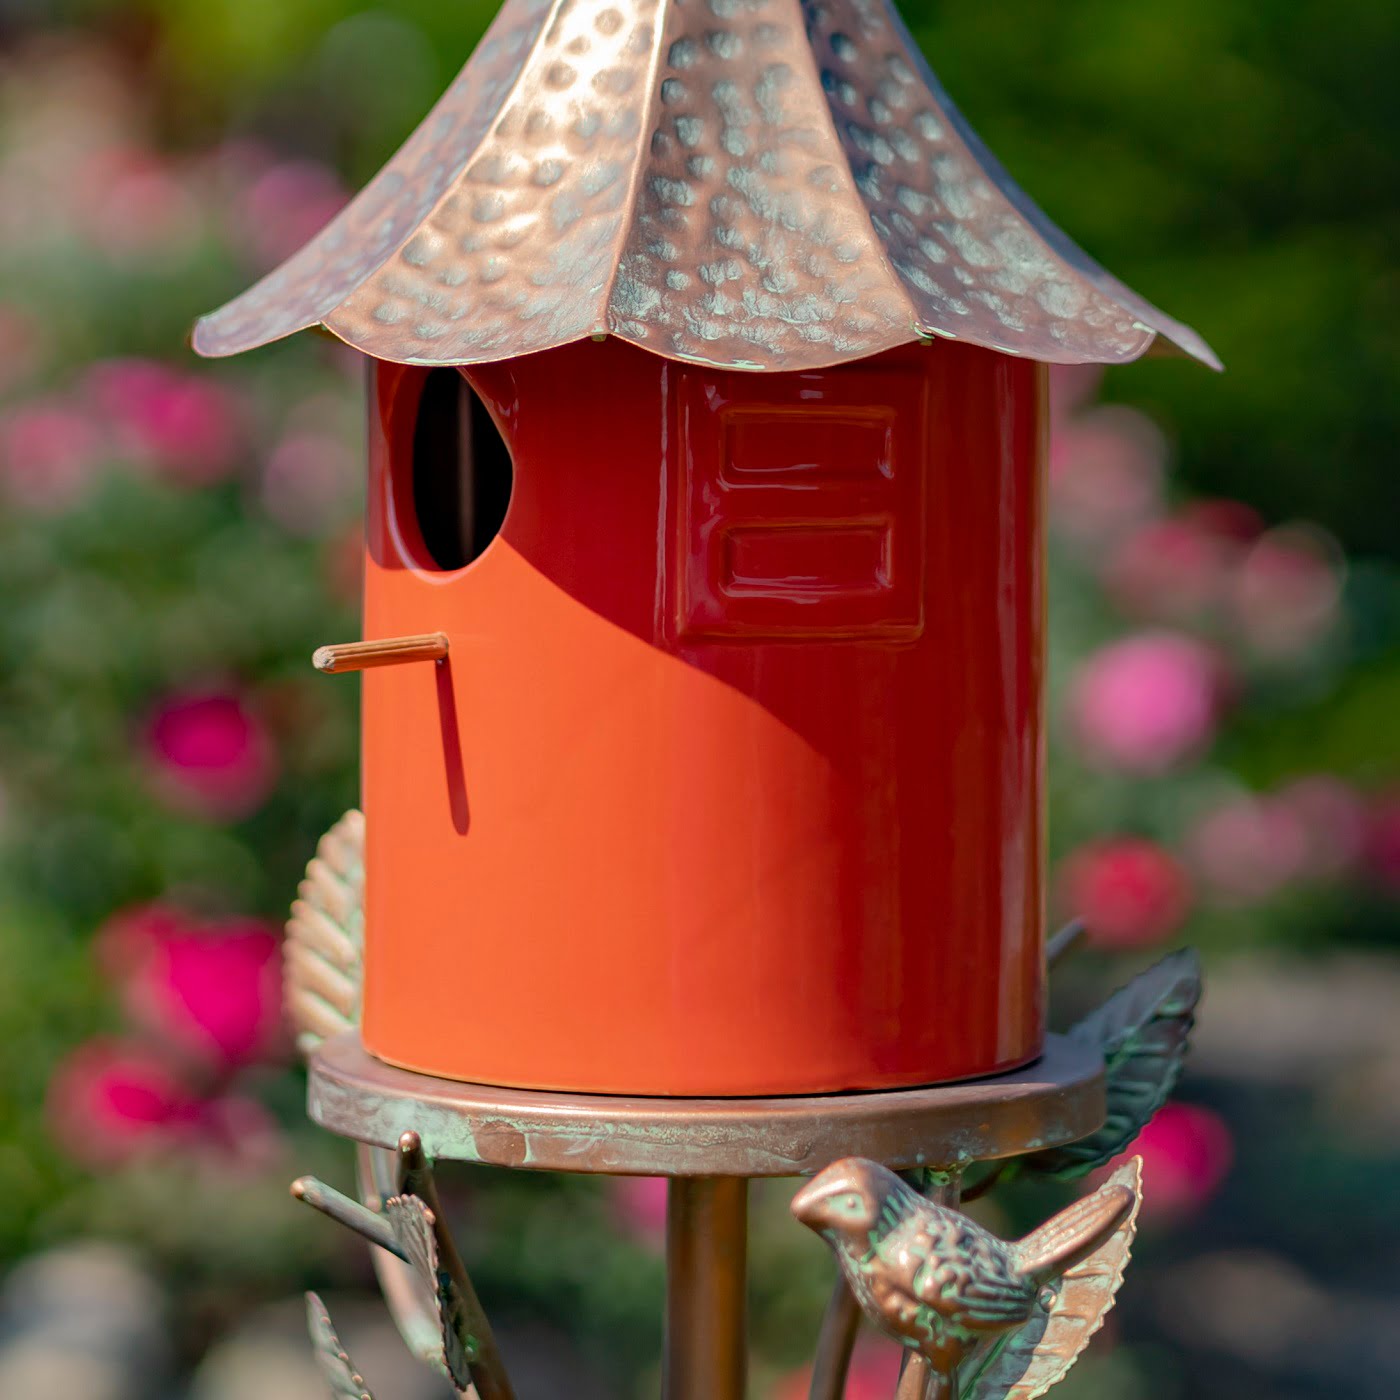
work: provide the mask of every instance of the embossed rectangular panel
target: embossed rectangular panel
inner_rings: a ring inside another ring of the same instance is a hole
[[[720,588],[726,597],[780,596],[799,601],[830,596],[871,594],[889,587],[892,522],[878,519],[865,522],[833,523],[805,522],[777,526],[747,525],[724,527]]]
[[[924,375],[912,370],[842,367],[775,377],[686,369],[677,371],[680,448],[672,477],[675,519],[668,560],[678,639],[913,638],[922,626],[926,415]]]

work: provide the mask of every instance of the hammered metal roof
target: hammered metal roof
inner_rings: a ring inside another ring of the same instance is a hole
[[[1020,191],[952,105],[893,9],[874,0],[506,0],[480,47],[407,144],[332,223],[281,268],[195,327],[195,350],[216,357],[249,349],[319,323],[358,349],[382,359],[431,365],[500,360],[600,334],[614,335],[671,358],[752,369],[801,369],[861,358],[920,337],[944,336],[1050,362],[1120,362],[1140,357],[1159,339],[1215,368],[1216,356],[1196,333],[1145,302],[1086,256]]]

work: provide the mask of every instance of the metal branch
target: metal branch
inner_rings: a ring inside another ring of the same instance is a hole
[[[491,1326],[445,1222],[432,1169],[417,1133],[410,1131],[402,1135],[398,1144],[400,1194],[416,1196],[430,1211],[440,1266],[456,1294],[466,1332],[468,1364],[473,1384],[481,1400],[514,1400],[514,1393]]]
[[[808,1400],[842,1400],[860,1320],[859,1305],[839,1270],[821,1322]]]
[[[1086,932],[1086,923],[1081,919],[1075,919],[1066,924],[1047,941],[1046,950],[1047,964],[1052,968],[1077,947]]]
[[[379,1214],[315,1178],[308,1176],[294,1181],[290,1189],[293,1196],[361,1235],[371,1243],[407,1262],[407,1256],[388,1221]]]

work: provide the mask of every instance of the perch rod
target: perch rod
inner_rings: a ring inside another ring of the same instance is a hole
[[[312,662],[317,670],[332,674],[425,660],[439,661],[447,656],[449,648],[448,638],[443,632],[321,646],[313,652]]]

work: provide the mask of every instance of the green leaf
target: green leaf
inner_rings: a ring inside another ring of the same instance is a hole
[[[1191,948],[1170,955],[1119,990],[1069,1032],[1071,1038],[1099,1048],[1105,1059],[1107,1112],[1103,1127],[1077,1142],[1039,1152],[1022,1159],[1025,1168],[1066,1181],[1080,1178],[1111,1160],[1127,1148],[1169,1097],[1179,1077],[1202,988],[1199,958]]]
[[[334,1400],[374,1400],[362,1377],[356,1372],[349,1357],[342,1347],[324,1304],[315,1292],[305,1294],[307,1303],[308,1326],[317,1362],[330,1387]]]
[[[1020,1329],[994,1343],[986,1355],[969,1363],[959,1392],[969,1400],[1036,1400],[1064,1378],[1111,1311],[1129,1259],[1141,1200],[1141,1158],[1136,1157],[1113,1173],[1100,1191],[1126,1185],[1136,1195],[1133,1208],[1113,1235],[1095,1252],[1042,1291],[1042,1304],[1038,1304],[1033,1318]]]

